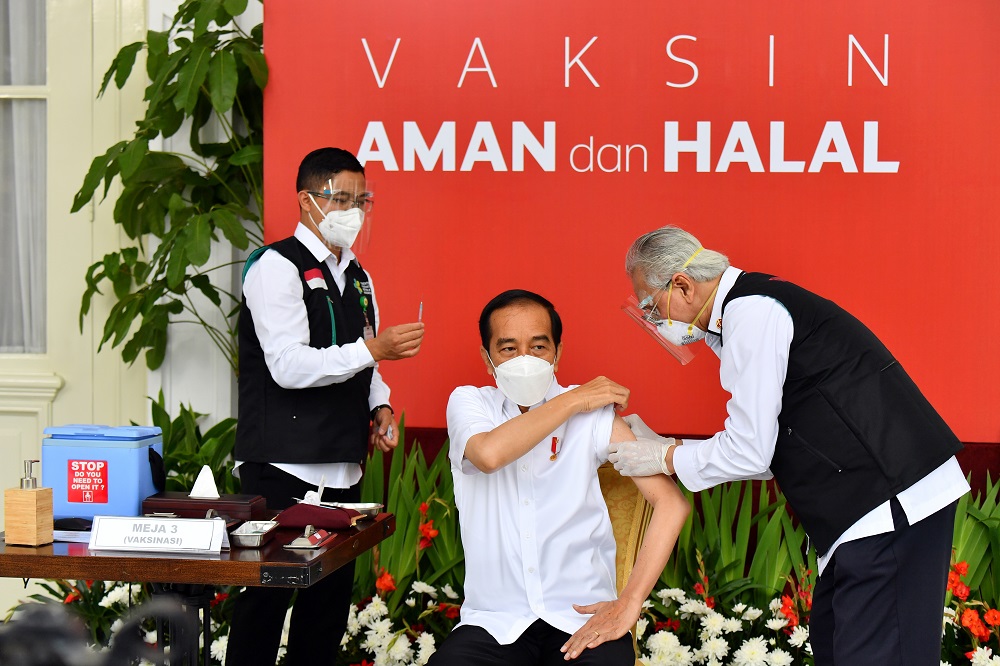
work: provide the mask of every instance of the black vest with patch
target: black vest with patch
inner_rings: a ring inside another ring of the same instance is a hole
[[[362,463],[366,455],[370,421],[369,394],[374,369],[366,367],[344,382],[303,389],[285,389],[276,383],[268,370],[249,307],[244,296],[239,318],[239,415],[234,455],[237,460],[250,462],[319,463],[343,462]],[[302,281],[303,299],[308,318],[311,348],[323,348],[355,342],[362,337],[365,324],[374,327],[374,304],[368,274],[353,260],[345,272],[346,283],[342,297],[325,262],[318,261],[300,241],[291,237],[268,246],[294,265]],[[248,268],[266,247],[248,258]]]
[[[825,553],[842,533],[864,515],[923,478],[962,448],[960,442],[888,350],[865,325],[834,303],[777,277],[759,273],[742,273],[723,301],[722,334],[725,343],[725,308],[733,299],[756,294],[777,300],[790,314],[794,327],[778,422],[779,432],[770,469],[788,501],[821,554]]]

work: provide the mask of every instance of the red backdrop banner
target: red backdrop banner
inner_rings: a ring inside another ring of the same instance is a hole
[[[266,239],[288,236],[298,216],[294,187],[297,165],[309,150],[331,144],[359,154],[376,191],[371,243],[361,260],[373,276],[384,326],[415,320],[422,301],[427,338],[418,358],[381,365],[397,406],[412,426],[444,426],[446,397],[456,385],[490,383],[478,353],[477,315],[488,300],[509,287],[535,290],[553,301],[566,322],[560,382],[581,383],[603,373],[633,389],[632,407],[659,431],[708,435],[722,428],[727,394],[718,386],[718,360],[703,345],[693,363],[682,368],[618,310],[631,288],[623,268],[624,253],[637,235],[669,222],[685,228],[743,269],[776,273],[832,299],[859,317],[882,338],[963,441],[1000,442],[1000,354],[994,333],[1000,324],[995,287],[1000,246],[998,182],[996,172],[1000,3],[990,0],[944,3],[925,0],[765,3],[716,0],[694,3],[635,2],[612,5],[586,0],[481,2],[384,0],[366,3],[281,0],[265,7],[266,54],[271,72],[265,98]]]

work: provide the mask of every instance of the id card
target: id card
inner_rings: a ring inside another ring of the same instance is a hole
[[[366,341],[374,338],[375,336],[373,328],[371,325],[365,325],[363,331],[363,336]]]

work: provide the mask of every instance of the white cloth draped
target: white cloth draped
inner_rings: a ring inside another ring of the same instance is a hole
[[[34,0],[0,0],[0,353],[44,353],[46,344],[45,312],[46,302],[46,101],[41,91],[38,99],[2,98],[3,86],[21,86],[44,85],[46,66],[45,3]],[[68,280],[68,285],[79,284],[82,293],[82,279]]]

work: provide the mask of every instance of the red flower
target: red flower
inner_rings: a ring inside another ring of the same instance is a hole
[[[396,590],[396,585],[394,580],[390,573],[383,569],[382,573],[377,579],[375,584],[376,588],[380,594],[384,594],[387,592]]]
[[[460,615],[460,607],[456,605],[449,605],[445,611],[445,616],[449,619],[457,619]]]
[[[968,564],[966,561],[962,561],[953,565],[953,569],[959,574],[963,576],[968,574]]]
[[[996,626],[1000,625],[1000,611],[993,609],[985,611],[984,618],[987,623],[992,626]]]
[[[214,598],[210,603],[210,607],[214,607],[228,598],[229,594],[227,593],[217,593]]]
[[[697,582],[694,586],[694,592],[700,596],[704,596],[705,592],[705,590],[702,584]]]
[[[961,621],[962,626],[966,627],[973,635],[981,641],[986,641],[990,638],[990,633],[981,620],[977,611],[968,607],[962,614]]]
[[[961,581],[960,575],[955,571],[951,571],[948,576],[948,582],[947,591],[952,593],[961,600],[966,600],[970,592],[969,587]]]
[[[418,549],[421,550],[430,547],[432,544],[432,539],[438,536],[439,530],[433,528],[433,519],[419,525],[419,530],[422,536],[418,544]]]
[[[664,630],[675,632],[680,629],[680,621],[675,619],[668,619],[663,621],[657,621],[654,626],[654,633]]]
[[[429,506],[427,502],[422,502],[419,507],[419,511],[422,517],[426,518],[427,512],[429,508]]]
[[[78,590],[74,588],[64,599],[63,602],[65,604],[69,604],[76,600],[82,598]]]
[[[791,629],[799,624],[799,619],[797,610],[793,598],[788,595],[782,595],[782,604],[779,612],[787,619],[788,623],[786,629]]]

